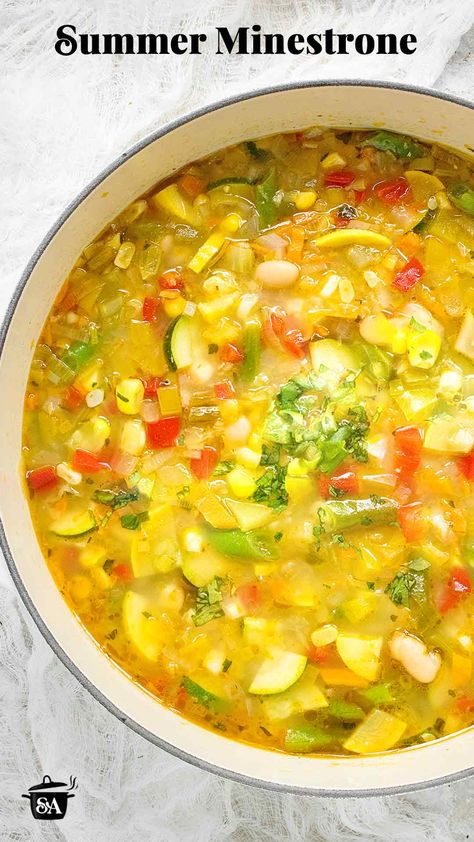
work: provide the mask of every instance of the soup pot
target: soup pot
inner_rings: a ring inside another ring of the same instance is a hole
[[[0,388],[2,399],[0,414],[0,502],[3,527],[1,541],[12,577],[27,608],[54,651],[92,695],[123,722],[161,748],[200,767],[246,783],[300,793],[336,795],[371,795],[413,789],[453,780],[474,771],[474,727],[421,746],[369,756],[293,756],[238,742],[207,730],[169,710],[131,680],[99,648],[70,611],[55,584],[40,551],[21,484],[20,467],[22,405],[34,346],[59,288],[84,247],[128,204],[189,162],[246,139],[318,125],[331,127],[386,128],[450,147],[463,154],[473,154],[474,105],[425,90],[377,83],[343,81],[292,85],[259,91],[207,107],[156,131],[107,168],[67,208],[30,261],[11,302],[1,331]]]

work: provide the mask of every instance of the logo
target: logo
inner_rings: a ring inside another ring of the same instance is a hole
[[[71,791],[77,788],[76,778],[70,777],[69,785],[63,782],[58,782],[52,781],[48,775],[45,775],[41,783],[29,788],[28,793],[21,796],[30,800],[30,806],[33,817],[38,820],[58,820],[63,819],[67,812],[68,799],[73,798],[75,794]]]

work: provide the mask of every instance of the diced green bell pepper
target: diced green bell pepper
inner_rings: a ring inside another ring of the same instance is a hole
[[[75,342],[66,350],[61,359],[67,365],[76,372],[86,364],[92,356],[94,352],[94,345],[91,343]]]
[[[373,496],[367,499],[347,500],[330,500],[322,504],[317,511],[321,530],[326,533],[332,533],[358,526],[371,525],[386,525],[397,520],[397,506],[396,502],[387,498]]]
[[[378,131],[363,142],[361,146],[371,146],[379,150],[391,153],[398,158],[406,159],[420,157],[423,153],[423,147],[418,143],[406,136],[384,131]]]
[[[265,180],[256,186],[256,206],[260,220],[260,228],[268,228],[276,222],[278,214],[275,198],[278,188],[275,172],[273,169]]]
[[[243,347],[244,359],[240,368],[240,376],[243,381],[247,383],[252,382],[259,370],[260,354],[261,330],[260,324],[256,322],[248,325],[245,329],[243,335]]]
[[[308,753],[322,749],[334,743],[336,738],[330,731],[326,731],[310,723],[305,723],[288,729],[285,735],[284,742],[284,747],[286,751],[296,753]]]
[[[449,196],[451,200],[456,207],[474,217],[474,189],[468,185],[463,183],[458,182],[453,184],[452,184],[449,190]]]
[[[202,528],[206,538],[212,548],[226,556],[247,559],[278,558],[273,536],[263,531],[251,531],[245,532],[239,529],[216,529],[207,524]]]

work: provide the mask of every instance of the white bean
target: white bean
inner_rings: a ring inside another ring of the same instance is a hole
[[[292,286],[297,280],[300,271],[298,265],[286,260],[268,260],[259,264],[256,270],[255,275],[256,280],[263,285],[264,288],[273,289],[282,289]]]
[[[393,635],[389,643],[390,652],[393,658],[399,661],[409,674],[421,683],[429,683],[434,680],[441,666],[441,657],[438,652],[429,651],[422,640],[406,631],[396,631]]]

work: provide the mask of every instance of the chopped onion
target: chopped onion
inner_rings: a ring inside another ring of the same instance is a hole
[[[159,420],[160,414],[159,405],[157,401],[149,400],[144,400],[141,405],[140,414],[143,420],[147,423],[154,423]]]
[[[173,456],[174,448],[165,448],[144,458],[141,467],[141,473],[147,475],[154,472],[162,466]]]
[[[196,310],[196,306],[195,302],[187,301],[183,311],[183,315],[192,316],[193,316]]]
[[[44,402],[42,408],[48,415],[53,415],[58,408],[61,402],[61,398],[57,395],[54,395],[47,398]]]
[[[110,464],[113,471],[121,476],[129,476],[135,469],[138,462],[138,458],[117,449],[110,460]]]
[[[263,235],[257,238],[255,242],[260,246],[267,250],[271,251],[275,251],[279,249],[285,249],[288,245],[288,241],[279,235],[274,232],[270,232]]]

